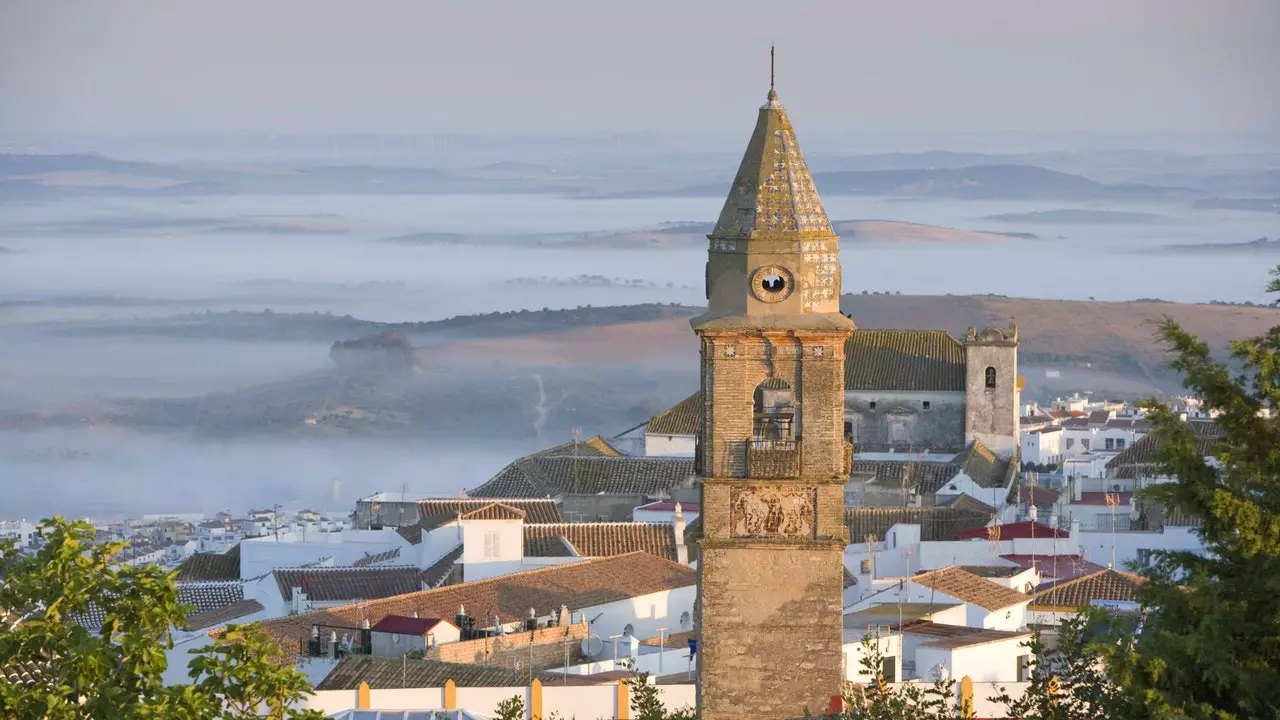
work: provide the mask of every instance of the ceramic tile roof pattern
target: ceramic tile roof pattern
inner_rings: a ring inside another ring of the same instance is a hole
[[[570,547],[581,557],[605,557],[639,551],[674,561],[677,557],[673,525],[668,523],[620,522],[601,522],[597,523],[565,523],[550,525],[524,525],[525,556],[534,557],[552,557],[571,556]]]
[[[965,493],[960,494],[935,496],[934,507],[944,507],[959,511],[964,510],[982,514],[986,517],[993,517],[996,513],[996,508],[982,502]]]
[[[1131,479],[1137,477],[1141,474],[1151,475],[1159,472],[1157,456],[1160,445],[1159,437],[1155,434],[1147,434],[1137,440],[1127,448],[1108,461],[1105,465],[1111,477]],[[1187,425],[1195,435],[1198,448],[1202,455],[1209,456],[1213,454],[1216,446],[1226,435],[1216,422],[1205,420],[1189,420]]]
[[[423,499],[418,502],[421,519],[419,526],[425,532],[457,519],[459,515],[465,514],[493,505],[494,499],[474,497],[462,499],[442,498]],[[555,523],[563,521],[558,504],[553,500],[535,496],[534,498],[504,498],[501,504],[524,511],[526,523]]]
[[[446,621],[441,618],[428,618],[394,615],[388,615],[371,627],[373,631],[395,634],[404,634],[423,635],[439,624]]]
[[[921,526],[921,541],[951,540],[964,530],[983,527],[993,519],[991,514],[962,509],[927,507],[847,507],[845,511],[845,521],[851,543],[863,543],[868,535],[874,536],[877,541],[883,541],[890,527],[897,524],[917,524]]]
[[[978,440],[974,440],[968,447],[954,458],[953,462],[960,465],[962,472],[973,480],[980,487],[987,488],[1008,487],[1016,475],[1019,466],[1010,459],[1000,458]]]
[[[239,580],[232,581],[188,582],[177,582],[178,603],[191,606],[190,615],[217,610],[244,600],[243,587]],[[105,610],[95,605],[90,607],[85,614],[74,619],[76,623],[87,629],[95,631],[100,628],[105,620]]]
[[[223,625],[229,622],[264,610],[264,606],[255,599],[244,599],[222,608],[190,614],[186,619],[190,630],[201,630],[216,626]]]
[[[663,435],[675,435],[692,436],[698,433],[702,424],[703,408],[701,392],[695,393],[666,411],[652,417],[649,421],[645,430],[646,434]]]
[[[476,664],[460,664],[426,660],[408,660],[400,658],[387,658],[364,655],[348,655],[341,659],[330,673],[316,686],[315,690],[355,690],[363,681],[373,690],[408,688],[428,688],[443,687],[448,680],[453,680],[457,687],[522,687],[528,684],[527,674]]]
[[[456,565],[461,558],[464,548],[463,544],[457,546],[419,574],[419,579],[424,589],[434,589],[450,583],[458,575]]]
[[[925,647],[945,649],[954,649],[975,646],[995,642],[1030,638],[1033,633],[1024,631],[1007,631],[987,629],[968,632],[923,643],[919,647]]]
[[[642,552],[592,559],[510,574],[391,597],[278,618],[261,623],[264,631],[276,638],[290,662],[301,641],[308,638],[313,624],[357,628],[365,618],[372,624],[391,614],[433,617],[452,617],[461,604],[478,617],[498,616],[504,623],[526,618],[530,607],[548,609],[566,606],[574,610],[695,585],[697,576],[694,569]]]
[[[1060,491],[1027,484],[1018,485],[1018,502],[1021,504],[1029,504],[1038,507],[1043,507],[1055,504],[1061,496]]]
[[[623,455],[604,438],[600,436],[593,437],[576,443],[572,441],[535,453],[535,455],[553,456],[564,455],[615,457]]]
[[[776,93],[771,90],[766,104],[760,108],[757,122],[711,237],[721,239],[737,239],[766,238],[781,233],[806,237],[832,237],[834,233],[796,139],[786,109],[776,100]]]
[[[670,490],[689,481],[694,475],[694,458],[676,457],[585,457],[535,455],[515,461],[489,481],[469,493],[472,498],[537,498],[567,494],[602,494],[653,495]]]
[[[1016,565],[1009,565],[1005,566],[995,565],[967,565],[958,567],[963,570],[983,578],[1011,578],[1016,575],[1025,571],[1025,569]]]
[[[51,662],[33,662],[25,661],[23,662],[10,662],[0,667],[0,682],[12,685],[29,685],[44,681],[47,674],[52,672]]]
[[[843,627],[847,629],[864,629],[870,626],[888,626],[896,628],[901,624],[904,629],[922,624],[927,628],[932,626],[949,627],[930,622],[926,619],[941,611],[962,606],[959,604],[949,603],[887,603],[873,605],[862,610],[845,614],[843,620]],[[927,634],[923,631],[919,634]]]
[[[1140,577],[1111,569],[1103,570],[1072,579],[1058,580],[1038,586],[1032,596],[1032,601],[1029,607],[1033,609],[1050,607],[1055,608],[1077,608],[1085,606],[1096,600],[1134,602],[1134,591],[1143,581]]]
[[[493,503],[460,515],[460,519],[465,520],[525,520],[527,513],[523,510],[504,503],[494,502]]]
[[[386,563],[399,558],[400,554],[400,548],[393,548],[393,549],[373,554],[368,554],[352,562],[351,566],[357,568],[364,568]]]
[[[396,527],[395,532],[412,545],[417,545],[421,543],[423,531],[422,525],[412,525],[410,526],[402,526]]]
[[[1027,602],[1031,599],[1026,595],[954,566],[914,575],[910,581],[970,604],[994,611]]]
[[[178,582],[213,581],[220,580],[238,580],[240,576],[240,546],[238,544],[225,553],[197,553],[188,558],[179,566],[177,578]]]
[[[846,344],[845,377],[846,391],[874,390],[927,391],[965,391],[966,360],[963,346],[947,332],[939,330],[873,330],[857,329]]]
[[[1025,569],[1034,566],[1042,578],[1061,579],[1069,579],[1096,572],[1106,568],[1088,561],[1081,555],[1045,555],[1023,554],[1007,554],[1000,557],[1005,560],[1016,564]]]
[[[954,463],[900,460],[862,460],[855,458],[852,464],[852,475],[870,475],[868,482],[876,485],[895,489],[904,488],[918,494],[932,494],[951,480],[961,471],[961,465]]]
[[[279,568],[272,571],[282,599],[288,602],[293,600],[293,588],[300,587],[310,600],[322,602],[367,600],[388,597],[421,590],[418,568],[411,566],[360,568],[347,567]]]

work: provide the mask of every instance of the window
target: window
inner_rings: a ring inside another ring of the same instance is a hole
[[[896,670],[896,657],[892,656],[887,656],[882,658],[882,672],[886,683],[897,683]]]
[[[1150,549],[1137,549],[1137,562],[1140,566],[1149,567],[1153,559],[1153,551]]]
[[[1115,441],[1111,438],[1105,438],[1105,450],[1114,450]]]
[[[1126,443],[1125,439],[1121,438],[1115,440],[1115,450],[1121,450],[1125,449]]]
[[[987,388],[996,388],[996,369],[993,367],[987,367],[985,373],[985,384]]]
[[[869,406],[870,410],[875,410],[877,406],[877,405],[876,401],[870,401]]]
[[[929,401],[923,401],[922,405],[924,410],[930,410],[931,408],[931,402]]]
[[[496,559],[500,557],[501,544],[500,541],[500,534],[497,532],[486,532],[484,538],[484,559]]]
[[[1070,450],[1073,446],[1076,440],[1068,438],[1070,439],[1066,439],[1066,448]]]
[[[1090,439],[1084,438],[1086,439],[1081,439],[1082,447],[1086,450],[1090,449]]]
[[[1030,681],[1030,655],[1022,655],[1017,657],[1016,676],[1018,682],[1026,682]]]

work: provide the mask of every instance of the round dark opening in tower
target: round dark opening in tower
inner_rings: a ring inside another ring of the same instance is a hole
[[[765,291],[771,293],[781,292],[785,287],[785,280],[781,275],[775,274],[767,274],[762,280],[762,286]]]

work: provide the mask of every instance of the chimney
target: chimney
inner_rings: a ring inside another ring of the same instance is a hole
[[[301,613],[302,611],[301,607],[304,601],[304,596],[302,592],[302,588],[299,586],[292,587],[292,609],[294,613]]]
[[[1081,524],[1080,520],[1076,519],[1072,519],[1070,523],[1070,535],[1078,540],[1078,533],[1080,532]]]
[[[1082,499],[1082,494],[1083,490],[1082,485],[1082,479],[1078,476],[1072,478],[1071,482],[1072,484],[1072,495],[1073,501],[1079,503]]]
[[[677,562],[687,565],[689,563],[688,550],[684,540],[686,525],[682,510],[682,506],[678,501],[675,505],[673,516],[673,525],[674,541],[677,553]]]
[[[571,615],[566,605],[562,605],[559,615],[558,626],[564,627],[571,624]]]
[[[533,631],[537,629],[537,617],[534,608],[530,607],[525,629],[529,631]]]

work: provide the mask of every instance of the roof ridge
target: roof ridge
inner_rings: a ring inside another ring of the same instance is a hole
[[[542,527],[575,526],[591,527],[606,526],[657,526],[670,527],[675,523],[658,521],[610,521],[588,522],[573,522],[563,521],[558,523],[525,523],[525,527]]]
[[[366,565],[362,566],[344,565],[339,566],[325,566],[311,567],[303,566],[281,567],[273,568],[272,573],[291,571],[306,571],[310,572],[321,571],[325,572],[342,570],[347,571],[378,571],[400,569],[411,569],[418,570],[417,566],[413,565]]]

